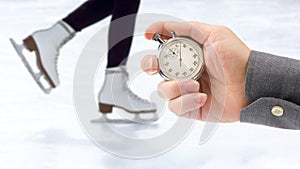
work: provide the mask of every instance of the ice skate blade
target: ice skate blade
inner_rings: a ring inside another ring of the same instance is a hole
[[[157,113],[153,113],[152,112],[153,116],[152,118],[142,118],[141,115],[145,113],[138,113],[140,114],[135,114],[134,119],[130,120],[133,121],[135,123],[152,123],[158,120],[159,118],[158,114]]]
[[[156,121],[159,119],[159,115],[156,112],[156,110],[144,111],[131,111],[119,106],[101,103],[99,103],[99,112],[102,113],[103,117],[103,121],[101,122],[116,123],[123,122],[128,123],[126,122],[133,123],[151,123]],[[127,113],[118,113],[125,119],[112,119],[108,118],[107,114],[113,113],[112,112],[113,107],[119,108],[125,111]],[[141,115],[143,114],[152,114],[153,117],[149,118],[142,118]],[[135,117],[129,117],[133,115]]]
[[[30,65],[23,54],[23,50],[27,48],[22,44],[22,45],[17,44],[11,37],[10,39],[9,39],[17,53],[21,59],[21,60],[37,84],[45,94],[49,94],[50,93],[52,89],[51,85],[48,80],[46,76],[42,71],[38,73],[35,73]],[[46,81],[47,82],[49,83],[49,87],[45,87],[41,82],[41,78],[44,77]]]
[[[101,118],[99,119],[91,120],[91,123],[103,123],[120,124],[147,124],[152,123],[158,120],[158,118],[154,119],[143,119],[139,117],[135,116],[134,119],[112,119],[107,116],[107,113],[103,113]]]
[[[91,123],[103,123],[118,124],[133,124],[133,122],[129,120],[125,119],[110,119],[107,115],[106,113],[103,113],[101,118],[99,119],[91,120]]]

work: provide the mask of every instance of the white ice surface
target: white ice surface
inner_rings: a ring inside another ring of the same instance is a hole
[[[109,18],[79,33],[76,38],[66,45],[61,52],[58,66],[62,83],[51,95],[46,96],[36,86],[8,41],[9,36],[19,40],[38,29],[48,27],[74,9],[83,1],[79,0],[60,1],[56,0],[49,1],[35,0],[0,0],[0,24],[0,120],[0,169],[39,169],[66,169],[70,168],[81,169],[141,169],[178,169],[189,168],[193,169],[238,168],[300,168],[300,132],[238,123],[220,125],[214,136],[205,144],[201,146],[197,144],[203,124],[199,121],[185,141],[173,150],[161,156],[143,160],[133,160],[116,157],[101,150],[90,141],[81,128],[77,119],[73,104],[73,76],[76,62],[85,44],[99,29],[108,24]],[[300,59],[300,0],[275,0],[271,1],[257,0],[232,0],[228,1],[220,0],[187,0],[166,1],[152,0],[150,1],[142,1],[139,13],[162,13],[172,15],[187,20],[196,20],[212,24],[225,25],[229,27],[252,49]],[[121,129],[123,133],[134,136],[162,133],[166,128],[172,124],[173,116],[169,115],[164,121],[160,120],[155,127],[128,125]],[[150,91],[155,90],[155,85],[161,77],[152,77],[148,82],[149,76],[138,77],[144,80],[132,82],[133,90],[143,96],[147,97]],[[132,52],[138,51],[141,46],[139,39],[134,41],[132,48]],[[139,60],[128,60],[131,65],[139,65]]]

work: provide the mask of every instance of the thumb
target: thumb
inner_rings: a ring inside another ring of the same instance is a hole
[[[211,31],[212,26],[204,23],[191,21],[189,22],[173,22],[169,21],[171,22],[157,22],[152,24],[146,29],[145,34],[146,39],[150,39],[149,40],[153,39],[153,37],[155,33],[159,33],[162,37],[163,39],[167,39],[171,37],[171,32],[173,31],[175,32],[177,36],[187,36],[192,38],[199,42],[200,44],[204,44],[208,37]]]
[[[144,57],[141,62],[141,67],[143,71],[149,74],[153,75],[158,73],[159,71],[158,59],[157,58],[155,55],[148,55]]]

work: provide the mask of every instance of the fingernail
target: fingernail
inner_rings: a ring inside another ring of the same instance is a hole
[[[196,95],[194,99],[195,102],[201,106],[205,103],[207,99],[207,95],[203,93],[200,93]]]
[[[189,81],[185,83],[184,86],[184,90],[186,90],[188,92],[195,92],[199,90],[198,87],[199,86],[197,82],[193,81]]]

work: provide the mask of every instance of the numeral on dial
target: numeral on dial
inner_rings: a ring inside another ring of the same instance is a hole
[[[194,66],[197,66],[198,64],[195,60],[193,63]]]

